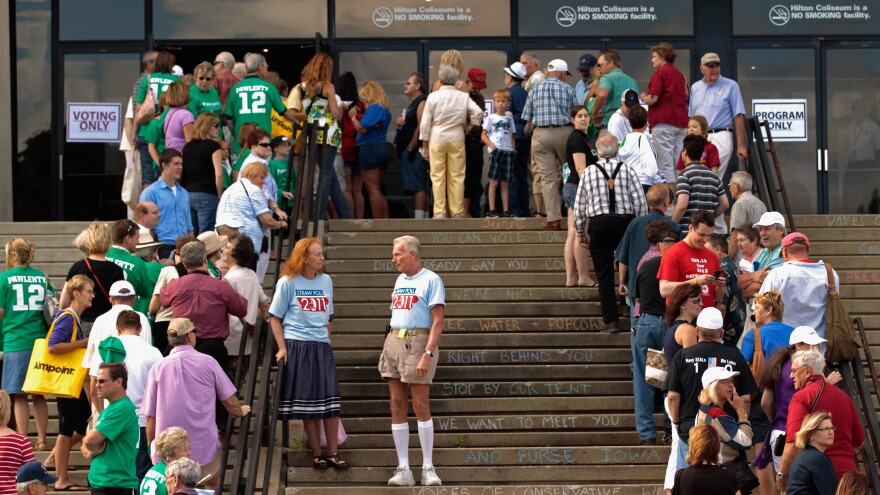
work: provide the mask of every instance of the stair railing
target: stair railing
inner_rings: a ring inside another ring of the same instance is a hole
[[[796,231],[792,209],[789,203],[775,146],[768,121],[760,121],[755,117],[746,118],[746,138],[749,150],[749,157],[747,161],[747,168],[757,187],[757,195],[767,206],[769,210],[783,212],[788,218],[788,231]]]

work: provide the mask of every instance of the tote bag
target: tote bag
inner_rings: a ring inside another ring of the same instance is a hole
[[[645,375],[645,379],[648,384],[661,390],[666,379],[668,371],[668,364],[666,361],[665,354],[660,350],[648,348],[647,353]]]
[[[85,347],[65,354],[57,355],[49,353],[48,340],[60,318],[67,314],[74,318],[74,327],[71,342],[75,341],[78,329],[78,319],[73,312],[65,309],[51,325],[46,338],[35,341],[25,380],[22,389],[25,393],[53,396],[63,398],[78,398],[81,394],[88,369],[81,366],[86,351]]]

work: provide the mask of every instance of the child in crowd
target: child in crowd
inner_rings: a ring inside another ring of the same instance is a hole
[[[717,175],[720,163],[719,153],[716,146],[707,142],[702,156],[699,162],[705,165]],[[701,115],[690,116],[686,133],[690,135],[701,135],[704,139],[708,139],[708,123],[705,117]],[[683,150],[676,167],[676,171],[683,171],[685,167],[686,158]]]
[[[512,113],[508,112],[511,96],[506,89],[496,91],[493,95],[495,113],[488,116],[483,123],[482,140],[489,148],[490,165],[487,176],[490,180],[488,196],[490,210],[487,217],[511,217],[508,207],[509,201],[509,183],[511,178],[513,165],[515,161],[514,124]],[[496,201],[496,197],[499,181],[501,185],[501,198],[503,210],[499,212]]]
[[[627,118],[633,130],[620,142],[618,158],[632,168],[636,173],[646,193],[651,186],[658,183],[666,182],[666,178],[659,172],[657,159],[651,137],[645,133],[648,113],[641,105],[628,109]]]
[[[272,139],[271,144],[273,152],[273,157],[268,164],[270,172],[273,176],[278,187],[277,197],[276,201],[282,209],[286,210],[290,200],[293,200],[296,181],[296,177],[295,170],[292,171],[289,188],[287,182],[288,161],[291,148],[291,141],[285,136],[278,136]]]

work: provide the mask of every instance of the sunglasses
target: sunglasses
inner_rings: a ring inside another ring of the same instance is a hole
[[[111,382],[115,380],[109,379],[97,379],[96,382],[100,384],[103,384],[107,382]]]
[[[212,81],[213,78],[209,77],[198,76],[198,80],[203,81]]]
[[[271,143],[258,143],[258,146],[262,147],[267,148],[271,146]]]
[[[674,244],[678,242],[677,239],[669,238],[661,240],[661,243],[668,244]]]

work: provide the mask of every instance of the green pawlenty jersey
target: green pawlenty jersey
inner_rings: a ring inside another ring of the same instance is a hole
[[[238,143],[238,136],[241,125],[252,122],[271,135],[272,129],[271,108],[280,114],[286,112],[286,107],[275,87],[256,76],[249,76],[235,85],[230,91],[225,109],[225,114],[233,118],[235,127],[235,138],[233,142],[233,152],[237,154],[240,150]]]
[[[152,295],[154,286],[150,284],[147,272],[146,263],[139,257],[130,253],[124,249],[113,245],[106,255],[106,258],[114,263],[124,270],[127,275],[126,280],[132,284],[136,292],[139,301],[143,299],[147,299],[147,306]]]
[[[136,103],[140,103],[144,102],[148,90],[152,90],[156,105],[158,110],[159,98],[168,88],[172,83],[179,81],[179,77],[166,73],[153,73],[148,77],[144,77],[138,90]]]
[[[47,289],[52,295],[57,293],[46,275],[34,268],[21,266],[0,273],[0,305],[5,311],[3,322],[3,348],[5,352],[13,352],[31,350],[36,339],[45,338],[48,329],[44,319],[43,306]]]
[[[162,462],[159,462],[148,471],[141,483],[139,491],[139,495],[168,495],[166,484],[166,463]]]
[[[168,109],[166,108],[158,117],[151,120],[147,127],[145,138],[147,143],[155,143],[157,154],[161,154],[166,149],[164,133],[164,127],[165,119]],[[158,168],[159,164],[154,161],[153,165]]]
[[[89,484],[93,487],[103,487],[122,488],[136,490],[139,485],[135,467],[140,433],[136,408],[131,399],[126,396],[111,403],[101,413],[94,427],[106,438],[106,446],[104,451],[93,458],[91,464],[88,476]]]
[[[186,108],[197,118],[201,114],[207,112],[213,112],[219,117],[221,113],[222,107],[218,92],[213,87],[209,87],[207,92],[202,92],[195,83],[190,88],[190,101]]]
[[[277,185],[277,202],[279,205],[284,204],[282,191],[286,191],[292,193],[295,191],[296,181],[296,177],[295,168],[292,172],[292,175],[290,183],[290,187],[285,189],[287,182],[287,175],[288,163],[287,159],[280,160],[278,159],[273,159],[268,163],[269,169],[273,176]]]
[[[157,262],[145,262],[146,271],[146,279],[149,287],[154,288],[158,280],[160,272],[165,266],[164,264]],[[138,298],[133,308],[136,311],[143,313],[152,322],[152,316],[149,312],[149,303],[152,296],[144,298]],[[152,288],[150,293],[152,294]]]

